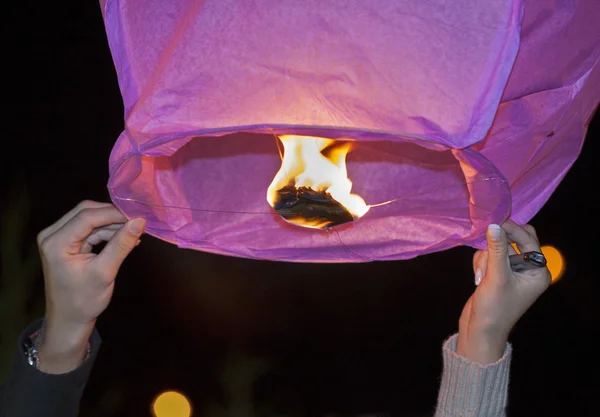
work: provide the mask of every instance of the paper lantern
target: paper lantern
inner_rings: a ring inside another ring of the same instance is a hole
[[[111,0],[100,2],[125,108],[125,128],[111,153],[109,188],[113,202],[129,217],[146,217],[148,233],[183,247],[239,257],[302,262],[353,262],[404,259],[461,245],[482,246],[486,226],[510,218],[525,223],[542,207],[579,154],[588,123],[600,99],[600,8],[595,0],[497,0],[491,1],[328,0]],[[303,227],[289,221],[315,214]],[[319,178],[305,176],[308,165]],[[340,200],[357,203],[355,212]],[[333,198],[334,189],[346,197]]]

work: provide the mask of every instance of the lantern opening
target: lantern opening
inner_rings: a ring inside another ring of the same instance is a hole
[[[346,166],[346,156],[352,150],[353,142],[349,141],[328,139],[320,137],[288,135],[278,137],[284,148],[281,167],[267,190],[267,201],[286,221],[299,226],[321,229],[349,222],[359,218],[368,212],[370,208],[359,195],[351,193],[352,183],[348,176]]]
[[[113,203],[129,217],[146,217],[148,224],[147,233],[180,246],[226,255],[295,262],[361,262],[378,259],[396,259],[400,249],[404,260],[422,250],[433,250],[458,240],[465,242],[490,223],[501,223],[510,209],[508,188],[487,160],[468,150],[433,149],[404,138],[369,134],[370,140],[362,140],[361,131],[336,131],[328,129],[269,128],[263,131],[192,135],[160,143],[139,153],[134,149],[115,165],[108,185]],[[328,190],[315,191],[307,185],[289,190],[283,189],[289,181],[273,189],[282,197],[287,191],[317,212],[316,201],[322,202],[318,209],[327,210],[328,222],[332,213],[340,213],[333,220],[337,233],[324,233],[322,228],[301,227],[286,221],[265,197],[276,173],[281,170],[284,147],[277,135],[290,135],[328,138],[330,145],[318,152],[329,158],[340,147],[348,147],[346,159],[347,176],[351,181],[351,191],[366,201],[366,214],[360,217],[341,199],[319,200]],[[120,146],[129,146],[128,136],[124,135]]]

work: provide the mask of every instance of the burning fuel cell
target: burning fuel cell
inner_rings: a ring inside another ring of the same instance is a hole
[[[279,137],[284,149],[281,167],[275,176],[267,192],[267,201],[286,221],[299,226],[320,229],[327,228],[356,220],[368,212],[370,208],[359,195],[351,193],[352,183],[347,175],[346,156],[351,150],[354,142],[307,136],[283,135]]]

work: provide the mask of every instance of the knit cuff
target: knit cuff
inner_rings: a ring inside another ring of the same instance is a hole
[[[512,354],[511,345],[507,343],[503,356],[497,362],[484,366],[461,357],[456,352],[458,334],[455,334],[444,342],[443,349],[443,358],[444,366],[438,401],[436,417],[448,416],[473,417],[479,416],[494,417],[505,416],[510,365]]]

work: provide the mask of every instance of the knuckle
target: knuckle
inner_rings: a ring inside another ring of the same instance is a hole
[[[56,246],[53,240],[49,237],[42,239],[38,244],[40,251],[45,255],[52,253],[53,248]]]
[[[120,239],[116,242],[117,244],[117,248],[121,253],[125,253],[129,252],[132,246],[130,240],[131,239]]]
[[[540,244],[538,236],[536,231],[534,227],[528,225],[528,226],[526,229],[526,230],[530,236],[533,242],[534,243],[538,246],[540,246]]]
[[[112,264],[107,264],[99,268],[97,273],[98,285],[104,286],[108,284],[113,281],[116,275],[115,270],[115,266]]]
[[[535,237],[537,237],[537,233],[535,228],[532,226],[528,224],[524,226],[524,228],[527,232]]]
[[[36,239],[36,243],[41,250],[42,244],[46,238],[47,233],[47,229],[44,229],[37,234]]]
[[[76,206],[79,211],[90,208],[94,206],[94,202],[91,200],[87,200],[83,200],[80,202],[79,202],[77,206]]]
[[[89,220],[92,215],[93,211],[92,209],[88,207],[89,208],[84,208],[82,209],[76,214],[75,219],[77,221],[89,221]]]
[[[508,251],[508,246],[507,244],[500,241],[495,241],[497,242],[491,242],[488,246],[488,251],[491,252],[501,252]]]

